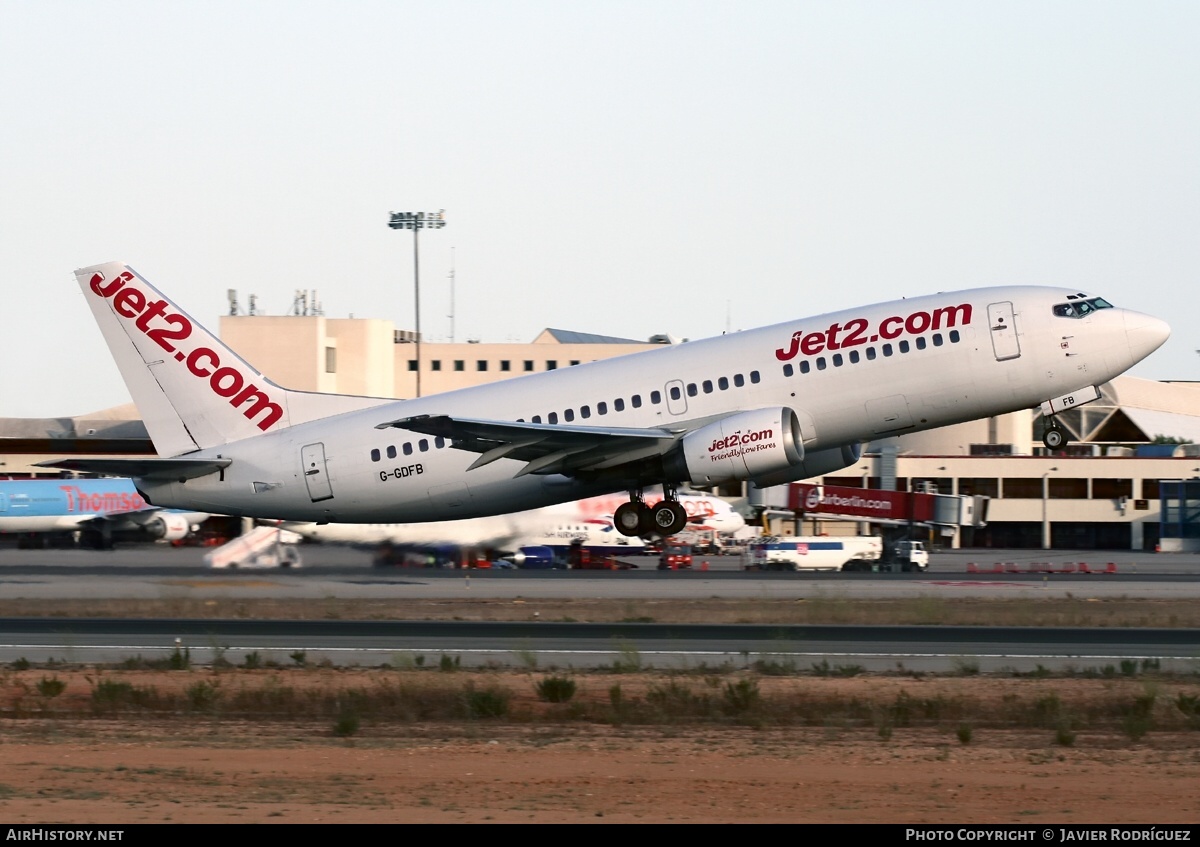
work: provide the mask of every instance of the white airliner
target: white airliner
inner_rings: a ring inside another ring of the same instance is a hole
[[[566,547],[576,538],[586,547],[630,547],[631,539],[613,532],[612,514],[626,499],[608,495],[511,514],[460,520],[419,523],[347,523],[283,522],[282,526],[309,539],[336,543],[425,545],[450,544],[492,548],[510,552],[526,546]],[[745,520],[725,500],[709,494],[681,492],[676,497],[689,516],[689,526],[729,535],[745,526]],[[652,506],[664,497],[660,492],[646,492],[645,501]],[[632,546],[643,547],[640,541]]]
[[[1099,387],[1162,346],[1170,331],[1163,321],[1073,289],[1013,286],[949,292],[873,305],[410,400],[315,394],[285,390],[265,378],[125,264],[107,263],[75,272],[160,456],[142,459],[69,459],[47,463],[62,468],[133,476],[146,499],[155,505],[245,516],[317,522],[418,522],[503,514],[615,491],[630,492],[613,517],[622,534],[674,533],[685,527],[688,515],[673,495],[680,484],[703,486],[746,480],[763,487],[833,472],[857,462],[864,441],[1038,406],[1048,415],[1099,397]],[[643,489],[663,483],[667,496],[652,508],[642,501]],[[1062,429],[1049,428],[1047,445],[1062,446]],[[799,296],[780,291],[780,309]]]
[[[0,534],[34,534],[60,532],[82,532],[85,543],[103,549],[112,548],[114,533],[135,533],[143,537],[173,541],[186,537],[195,525],[207,519],[209,514],[201,512],[178,512],[150,506],[136,490],[133,481],[128,479],[31,479],[0,481]],[[33,543],[41,544],[45,539],[38,538]]]

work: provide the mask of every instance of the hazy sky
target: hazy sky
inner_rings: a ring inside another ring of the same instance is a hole
[[[389,211],[446,209],[447,228],[422,235],[422,324],[428,338],[449,338],[451,248],[457,272],[456,338],[529,341],[545,326],[639,338],[660,332],[695,338],[905,295],[997,284],[1063,284],[1170,319],[1173,339],[1133,373],[1150,378],[1200,379],[1200,48],[1200,3],[1186,2],[744,2],[581,0],[457,2],[0,2],[0,257],[7,268],[1,311],[0,416],[73,416],[129,401],[71,271],[111,259],[127,261],[198,319],[214,328],[231,287],[272,315],[288,312],[295,289],[315,289],[327,315],[388,318],[412,327],[412,235],[387,229]]]

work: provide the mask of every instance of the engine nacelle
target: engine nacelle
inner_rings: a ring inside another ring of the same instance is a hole
[[[145,531],[154,538],[172,541],[184,538],[190,533],[191,527],[186,517],[182,515],[165,513],[160,513],[144,525]]]
[[[771,407],[731,415],[685,435],[678,446],[667,458],[667,475],[687,480],[696,485],[708,485],[731,481],[743,481],[799,464],[805,455],[797,414],[789,407]]]
[[[856,443],[835,448],[809,452],[800,463],[792,467],[753,477],[752,483],[759,488],[764,488],[804,479],[830,474],[854,464],[861,458],[862,446]]]
[[[553,568],[555,564],[555,558],[553,550],[546,546],[529,546],[520,548],[517,552],[506,558],[518,567],[527,569],[536,568]]]

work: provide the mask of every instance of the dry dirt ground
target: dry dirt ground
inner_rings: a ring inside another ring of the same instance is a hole
[[[299,822],[477,823],[482,822],[879,823],[1200,823],[1200,733],[1172,711],[1178,696],[1200,694],[1197,680],[864,676],[842,679],[809,676],[753,677],[765,700],[778,704],[807,698],[884,709],[902,696],[921,702],[958,703],[967,717],[881,731],[877,723],[833,719],[824,725],[772,725],[770,717],[755,724],[666,720],[650,725],[585,719],[610,707],[615,684],[628,702],[645,702],[654,686],[677,684],[692,692],[717,691],[739,676],[682,680],[649,673],[577,675],[578,692],[570,703],[546,704],[535,695],[542,673],[523,671],[441,673],[435,670],[234,669],[142,670],[35,668],[0,673],[0,818],[10,823]],[[499,686],[513,693],[507,717],[470,720],[364,720],[351,737],[337,737],[332,719],[308,715],[257,719],[235,710],[97,711],[94,691],[104,680],[153,691],[165,699],[212,684],[232,703],[238,691],[372,691],[399,679],[407,686]],[[1153,692],[1155,728],[1135,740],[1116,723],[1093,720],[1065,747],[1052,729],[991,718],[1050,698],[1080,714],[1100,704],[1130,701]],[[62,692],[48,696],[47,679],[63,682]],[[964,721],[975,727],[967,744],[959,736]]]

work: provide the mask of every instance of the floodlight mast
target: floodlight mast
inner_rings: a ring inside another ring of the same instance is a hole
[[[415,316],[416,370],[416,397],[421,397],[421,341],[419,279],[419,258],[418,235],[421,228],[438,229],[445,227],[444,209],[436,212],[390,212],[389,227],[397,230],[408,229],[413,231]]]

